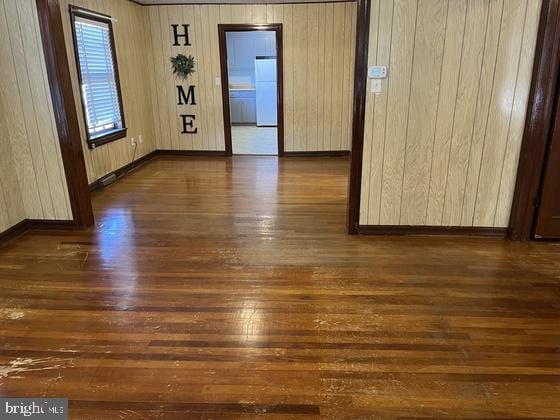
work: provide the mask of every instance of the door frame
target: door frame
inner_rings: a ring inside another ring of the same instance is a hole
[[[515,190],[509,224],[509,235],[511,239],[525,241],[535,239],[536,220],[538,216],[539,199],[543,184],[544,175],[554,124],[555,117],[558,107],[557,98],[560,79],[559,75],[560,65],[560,0],[543,0],[538,33],[532,80],[524,132],[521,149]]]
[[[229,88],[229,78],[227,60],[227,44],[226,33],[231,32],[274,31],[276,40],[277,76],[277,119],[278,157],[284,156],[284,113],[283,106],[284,102],[283,95],[283,24],[218,24],[219,46],[220,58],[221,80],[223,113],[224,125],[225,153],[228,157],[233,155],[232,146],[231,121],[230,111]]]
[[[94,225],[94,218],[83,151],[77,111],[71,79],[71,74],[64,35],[61,10],[59,0],[36,0],[38,18],[51,98],[65,176],[75,229],[84,230]]]
[[[357,0],[356,29],[356,38],[354,54],[355,59],[354,70],[354,92],[352,122],[352,133],[351,160],[348,191],[347,230],[348,234],[355,235],[359,233],[359,227],[363,154],[365,122],[365,113],[367,92],[367,76],[369,43],[370,21],[371,0]]]

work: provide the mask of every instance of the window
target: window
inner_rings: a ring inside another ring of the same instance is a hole
[[[88,145],[92,148],[125,137],[126,132],[115,52],[111,18],[107,16],[75,7],[70,5],[70,10],[74,36],[75,52],[77,61],[83,111],[86,124]]]

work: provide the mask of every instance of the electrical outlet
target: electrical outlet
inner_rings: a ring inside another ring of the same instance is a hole
[[[136,142],[134,138],[132,136],[131,141],[131,145],[134,146],[136,145]]]
[[[142,144],[143,142],[142,135],[140,135],[139,134],[138,139],[139,144]]]

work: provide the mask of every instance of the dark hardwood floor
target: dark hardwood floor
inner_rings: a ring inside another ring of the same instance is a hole
[[[375,418],[448,417],[487,418],[560,418],[560,244],[511,242],[497,239],[438,237],[350,237],[345,232],[348,160],[344,158],[287,158],[279,161],[273,157],[195,158],[158,158],[123,179],[93,195],[97,226],[89,232],[32,232],[0,249],[0,394],[4,396],[53,396],[70,398],[71,418],[241,418],[259,414],[281,417]]]

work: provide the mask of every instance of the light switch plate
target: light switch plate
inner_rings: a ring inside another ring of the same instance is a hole
[[[382,83],[381,79],[373,79],[371,82],[371,92],[377,95],[381,94],[382,90]]]

